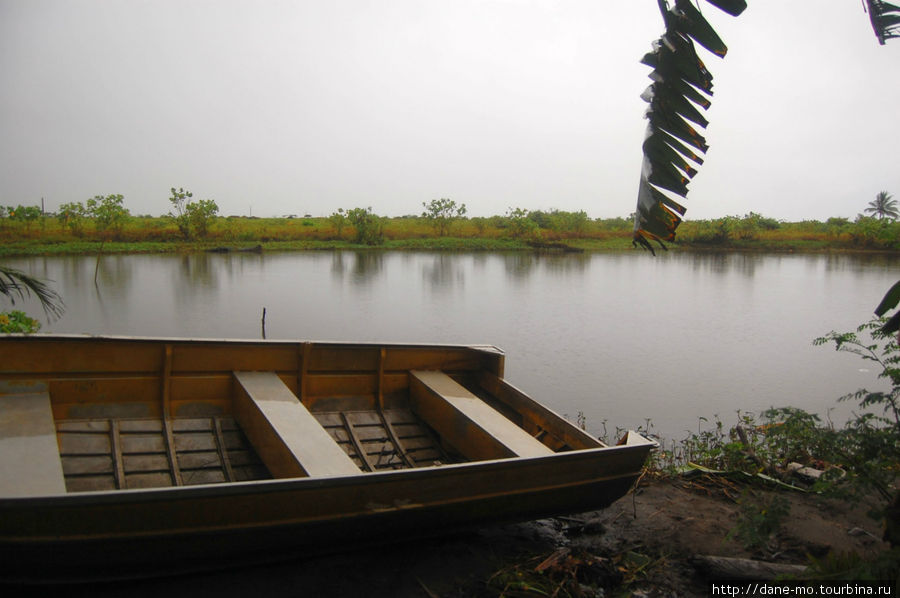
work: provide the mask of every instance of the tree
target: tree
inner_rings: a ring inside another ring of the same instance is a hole
[[[875,201],[869,202],[869,206],[863,211],[870,213],[876,216],[881,220],[887,218],[894,220],[900,218],[900,212],[898,209],[897,201],[893,199],[891,194],[886,191],[881,191],[876,196]]]
[[[456,202],[447,198],[441,198],[422,204],[425,209],[422,216],[430,221],[432,225],[438,232],[441,237],[446,236],[450,228],[454,221],[464,216],[466,212],[466,207],[464,203],[457,206]]]
[[[344,227],[347,221],[347,217],[343,209],[344,208],[339,208],[336,212],[332,213],[328,218],[331,223],[335,229],[337,238],[341,237],[343,227]]]
[[[522,208],[509,208],[506,214],[513,237],[519,238],[523,238],[527,236],[535,236],[539,235],[538,229],[538,225],[533,219],[529,218],[529,210]]]
[[[187,203],[186,210],[187,216],[194,233],[198,237],[203,238],[207,236],[209,227],[218,212],[218,207],[214,200],[205,199],[194,202]]]
[[[20,205],[16,207],[10,206],[7,207],[8,216],[11,220],[25,223],[26,228],[30,230],[33,223],[42,217],[42,213],[40,208],[36,206],[24,206]]]
[[[169,199],[173,206],[175,211],[167,214],[173,218],[184,239],[190,239],[190,219],[186,211],[186,200],[192,197],[192,193],[181,188],[177,190],[173,187],[171,191],[172,196]]]
[[[120,235],[125,222],[129,215],[129,211],[124,206],[124,197],[120,194],[112,194],[104,197],[99,195],[87,200],[86,205],[86,211],[94,220],[96,229],[100,234],[110,230],[115,238]]]
[[[199,200],[198,202],[188,201],[194,194],[181,188],[176,190],[173,186],[169,200],[173,204],[174,212],[169,212],[168,216],[174,220],[181,234],[186,241],[196,237],[205,237],[208,233],[209,226],[218,212],[218,207],[214,200]]]
[[[383,241],[383,224],[382,219],[373,213],[371,207],[366,208],[356,208],[346,211],[347,219],[356,230],[355,241],[357,243],[369,245],[380,245]]]
[[[85,218],[87,217],[88,213],[84,205],[80,202],[70,202],[61,205],[57,214],[57,218],[62,225],[68,227],[75,236],[80,237],[83,235],[83,230]]]

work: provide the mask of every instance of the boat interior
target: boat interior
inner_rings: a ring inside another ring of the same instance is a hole
[[[33,337],[0,339],[4,362],[0,367],[0,483],[4,496],[29,496],[89,491],[164,487],[282,478],[339,476],[503,458],[550,456],[556,452],[604,447],[602,443],[527,397],[503,379],[504,355],[492,346],[463,347],[287,342],[199,341],[68,337]]]

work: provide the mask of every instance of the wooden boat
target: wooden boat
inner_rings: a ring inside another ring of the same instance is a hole
[[[126,338],[81,336],[13,335],[0,338],[0,578],[9,581],[46,581],[155,575],[348,548],[412,536],[433,535],[464,527],[598,509],[624,495],[635,482],[654,443],[630,431],[617,446],[607,446],[531,399],[504,380],[504,354],[494,347]]]

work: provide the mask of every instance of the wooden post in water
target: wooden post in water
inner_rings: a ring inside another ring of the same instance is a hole
[[[262,310],[261,327],[261,333],[262,339],[266,340],[266,309],[264,306]]]

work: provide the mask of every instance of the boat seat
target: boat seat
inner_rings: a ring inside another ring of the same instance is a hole
[[[520,457],[538,457],[553,454],[552,450],[477,397],[442,371],[415,371],[410,371],[410,399],[413,409],[450,444],[467,458],[475,460]]]
[[[234,410],[237,421],[273,477],[279,478],[350,475],[361,473],[359,468],[276,374],[272,372],[244,372],[233,372],[235,380]]]
[[[45,384],[41,382],[0,382],[0,497],[5,498],[65,494],[66,489],[49,393]]]

